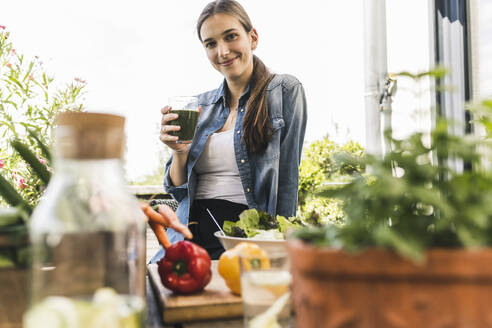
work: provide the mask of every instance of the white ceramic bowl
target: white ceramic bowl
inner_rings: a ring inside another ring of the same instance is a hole
[[[232,237],[223,235],[221,231],[216,231],[214,234],[215,237],[217,237],[225,249],[227,250],[232,248],[241,242],[249,242],[257,244],[260,248],[264,249],[267,253],[271,254],[286,253],[286,240],[259,240],[248,238]]]

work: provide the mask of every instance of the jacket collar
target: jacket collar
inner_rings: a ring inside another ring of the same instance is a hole
[[[220,101],[222,101],[225,106],[225,95],[227,88],[227,84],[225,78],[217,90],[212,102],[215,104]],[[245,97],[245,99],[249,98],[250,88],[250,84],[249,82],[245,91],[244,91],[239,100],[241,102]]]

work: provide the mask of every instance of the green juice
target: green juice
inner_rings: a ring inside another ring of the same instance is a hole
[[[178,142],[186,143],[187,142],[191,142],[194,136],[198,120],[199,113],[198,110],[178,109],[180,110],[171,110],[171,112],[180,115],[177,119],[169,122],[170,125],[177,125],[182,128],[178,131],[173,131],[168,134],[174,136],[178,136],[179,138]]]

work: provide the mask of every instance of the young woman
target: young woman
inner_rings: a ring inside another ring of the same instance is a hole
[[[303,87],[295,77],[288,75],[275,75],[269,72],[261,60],[252,54],[258,44],[258,34],[242,6],[234,0],[218,0],[208,4],[201,13],[197,25],[197,32],[211,65],[225,77],[219,88],[199,95],[199,104],[202,109],[194,139],[191,144],[176,143],[177,137],[169,135],[170,131],[176,131],[180,128],[168,124],[178,116],[169,112],[171,108],[167,106],[162,109],[162,123],[160,140],[174,151],[166,167],[164,187],[179,203],[177,214],[181,222],[189,226],[194,235],[193,241],[207,249],[212,259],[217,259],[223,251],[219,241],[212,235],[218,229],[211,216],[222,226],[224,220],[236,221],[243,210],[253,208],[266,211],[273,215],[294,216],[296,211],[300,162],[307,117],[307,109]],[[183,239],[181,235],[169,228],[168,233],[172,241]],[[158,260],[164,254],[161,250],[153,259]]]

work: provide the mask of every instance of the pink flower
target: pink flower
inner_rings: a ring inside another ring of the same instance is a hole
[[[7,63],[4,65],[10,68],[12,65],[11,63]]]
[[[6,26],[2,25],[0,25],[0,30],[5,30],[6,28]]]
[[[47,161],[46,163],[46,160],[40,157],[37,157],[37,158],[41,164],[46,165]]]
[[[84,80],[78,77],[75,77],[74,80],[79,83],[85,84],[87,83],[86,80]]]
[[[34,77],[31,75],[29,75],[28,78],[30,80],[34,80]]]
[[[15,49],[11,49],[11,55],[15,55],[16,54],[16,50]]]
[[[43,65],[43,61],[41,60],[39,56],[35,55],[37,56],[34,56],[35,60],[41,65]]]
[[[20,178],[19,181],[19,187],[20,189],[24,189],[28,186],[25,184],[25,180],[22,178]]]
[[[3,159],[0,159],[0,167],[1,169],[4,165],[4,163]]]

